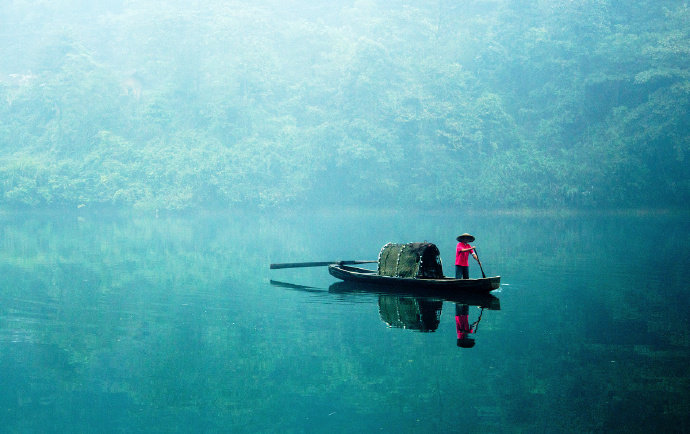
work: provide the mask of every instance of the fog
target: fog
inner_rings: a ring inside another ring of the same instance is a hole
[[[57,207],[109,206],[160,209],[332,206],[409,206],[429,208],[576,208],[685,207],[690,187],[685,157],[690,149],[690,96],[688,7],[676,1],[644,1],[629,5],[614,0],[502,1],[254,1],[17,1],[5,2],[0,13],[0,205],[18,207]]]

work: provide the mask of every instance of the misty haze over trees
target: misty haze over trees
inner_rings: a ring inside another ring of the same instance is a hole
[[[413,1],[383,0],[294,1],[6,0],[0,12],[0,203],[4,206],[56,206],[107,205],[166,208],[355,204],[490,207],[687,207],[690,185],[686,159],[690,146],[690,9],[681,1],[553,0]]]

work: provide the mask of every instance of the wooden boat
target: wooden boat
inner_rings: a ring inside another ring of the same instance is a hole
[[[344,281],[413,288],[427,288],[441,291],[454,292],[461,291],[488,292],[500,288],[500,276],[472,279],[458,279],[449,277],[431,278],[407,277],[400,277],[380,275],[374,270],[335,263],[328,266],[329,273],[334,277]]]
[[[432,289],[450,294],[460,292],[480,292],[487,293],[500,287],[500,276],[486,277],[482,268],[482,278],[472,279],[459,279],[444,276],[441,263],[440,252],[434,244],[426,242],[401,244],[389,243],[383,246],[377,260],[288,263],[270,264],[271,269],[320,266],[328,266],[328,270],[331,275],[346,282],[356,282],[390,287],[420,289]],[[378,269],[374,270],[352,266],[366,263],[376,263]]]

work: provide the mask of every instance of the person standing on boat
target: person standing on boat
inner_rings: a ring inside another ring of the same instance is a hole
[[[456,269],[455,278],[469,279],[469,265],[468,260],[470,252],[477,262],[479,262],[478,257],[474,251],[475,247],[468,244],[475,241],[475,237],[467,233],[464,233],[456,238],[458,242],[456,249],[456,262],[455,260]]]

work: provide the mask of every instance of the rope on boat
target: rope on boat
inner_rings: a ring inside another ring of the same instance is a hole
[[[391,242],[390,242],[383,246],[378,255],[377,262],[377,274],[381,275],[381,256],[383,252],[386,248],[387,247],[393,243]]]
[[[419,264],[417,269],[416,278],[420,278],[420,274],[423,269],[423,254],[420,254],[419,257]]]
[[[407,246],[407,245],[404,244],[400,250],[398,254],[396,265],[395,274],[396,277],[400,277],[399,274],[399,270],[400,256]]]

